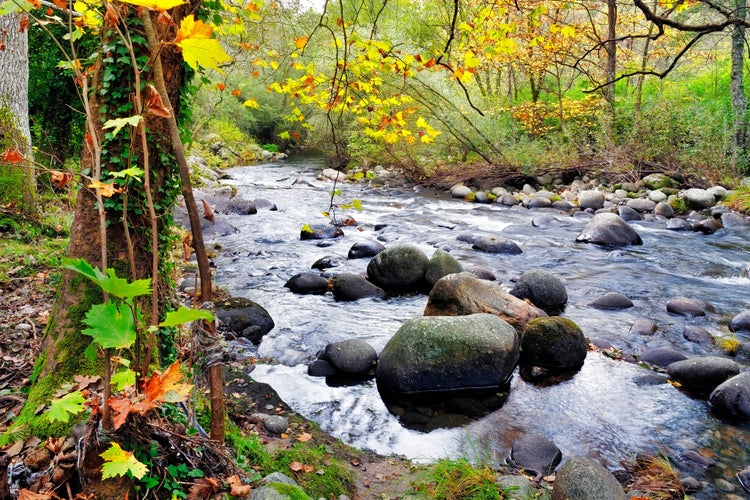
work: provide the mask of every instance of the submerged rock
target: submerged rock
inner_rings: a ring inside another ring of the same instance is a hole
[[[643,245],[642,239],[638,234],[629,224],[616,214],[606,212],[596,214],[588,223],[577,237],[575,241],[611,246]]]
[[[379,253],[368,263],[367,270],[368,277],[371,282],[387,291],[404,292],[417,291],[425,287],[425,277],[429,260],[422,250],[413,245],[396,245]]]
[[[526,299],[530,300],[533,304],[547,312],[555,312],[563,310],[568,300],[567,291],[561,279],[557,276],[547,271],[540,269],[534,269],[525,272],[519,277],[510,293],[514,296],[522,300]]]
[[[587,355],[588,343],[582,332],[576,323],[567,318],[557,317],[544,317],[530,320],[526,325],[521,336],[522,362],[526,365],[537,366],[547,369],[561,370],[578,368],[582,365]]]

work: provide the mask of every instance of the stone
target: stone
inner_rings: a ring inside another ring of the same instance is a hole
[[[668,312],[682,316],[690,317],[705,316],[711,308],[706,302],[698,299],[692,299],[685,297],[677,297],[670,299],[667,303],[666,308]]]
[[[526,299],[530,300],[533,304],[546,312],[554,312],[563,310],[567,303],[568,297],[566,289],[561,279],[555,275],[547,271],[540,269],[534,269],[525,272],[517,279],[513,288],[510,292],[513,296],[523,300]]]
[[[731,229],[744,228],[750,227],[750,223],[746,218],[741,215],[734,212],[726,212],[728,213],[723,213],[720,217],[721,222],[723,227]]]
[[[592,302],[588,305],[597,309],[609,310],[626,309],[634,306],[633,302],[628,297],[621,293],[617,292],[609,292],[593,300]]]
[[[462,272],[463,268],[460,262],[455,257],[445,250],[437,249],[430,258],[427,267],[425,274],[425,280],[430,288],[440,279],[450,274]]]
[[[640,213],[653,212],[656,206],[655,202],[649,199],[637,198],[631,199],[626,203],[626,206],[635,210]]]
[[[735,332],[750,332],[750,310],[744,310],[734,316],[730,321],[728,326],[730,331]]]
[[[663,188],[671,188],[674,184],[671,178],[670,178],[664,174],[655,173],[648,175],[642,179],[646,187],[651,190],[655,190]]]
[[[334,300],[343,302],[354,301],[364,298],[371,298],[369,297],[381,298],[385,296],[385,291],[368,281],[362,276],[352,273],[340,273],[331,280],[331,289]]]
[[[519,204],[518,198],[517,200],[515,196],[512,196],[514,195],[507,193],[509,194],[504,194],[500,197],[498,197],[497,202],[502,204],[506,206],[514,206]]]
[[[330,168],[326,168],[317,176],[318,180],[327,180],[339,182],[344,182],[346,177],[345,173],[335,169]]]
[[[716,201],[714,194],[704,189],[696,188],[691,188],[682,192],[682,197],[688,207],[693,209],[700,210],[713,206]]]
[[[626,496],[622,487],[613,474],[600,464],[589,458],[583,457],[573,457],[560,467],[557,472],[550,500],[625,500]]]
[[[740,365],[731,359],[713,356],[707,356],[687,359],[675,362],[667,366],[667,372],[670,377],[678,382],[685,388],[703,391],[711,391],[724,381],[740,373]]]
[[[488,253],[513,255],[517,255],[523,252],[521,248],[516,243],[511,240],[500,238],[499,239],[486,237],[480,237],[475,240],[472,246],[472,249]]]
[[[315,377],[327,377],[332,376],[338,373],[337,369],[328,361],[321,359],[315,359],[308,367],[308,375]]]
[[[750,372],[743,372],[729,379],[722,383],[713,390],[709,396],[709,403],[714,410],[726,414],[747,419],[750,418]]]
[[[661,202],[665,202],[667,200],[667,196],[663,191],[659,190],[653,190],[648,192],[648,199],[652,201],[657,204]]]
[[[649,336],[655,334],[658,328],[655,323],[647,319],[639,318],[631,325],[630,332],[636,335]]]
[[[332,268],[340,266],[341,262],[335,257],[331,256],[324,256],[314,262],[311,266],[311,268],[316,269],[323,270]]]
[[[451,188],[450,192],[452,197],[457,198],[465,198],[472,194],[472,190],[468,187],[463,185],[456,185]]]
[[[216,302],[216,317],[228,328],[238,335],[247,338],[257,345],[263,336],[274,328],[275,324],[267,310],[255,302],[251,300],[241,297],[233,297],[223,301]]]
[[[520,475],[508,475],[499,477],[496,481],[496,483],[503,491],[503,498],[510,500],[526,500],[535,496],[536,490],[532,481],[525,477]]]
[[[667,347],[658,347],[647,350],[639,356],[639,360],[645,363],[663,368],[665,368],[671,364],[678,361],[686,360],[687,356],[683,353]]]
[[[350,374],[359,374],[366,373],[374,368],[378,357],[377,353],[373,347],[365,341],[361,339],[351,339],[328,344],[321,359],[328,361],[338,370],[343,373]]]
[[[685,339],[689,341],[708,348],[714,344],[714,339],[709,331],[696,325],[691,325],[689,324],[684,327],[682,334]]]
[[[427,304],[424,311],[424,316],[452,316],[473,314],[483,312],[493,314],[505,320],[520,332],[526,323],[533,318],[547,316],[545,312],[517,298],[506,291],[497,283],[481,279],[469,272],[462,272],[449,275],[439,280],[433,287],[429,295]]]
[[[709,218],[703,219],[697,222],[693,225],[692,230],[696,232],[700,232],[707,235],[713,234],[717,231],[723,227],[721,220],[711,217]]]
[[[578,204],[581,209],[590,209],[597,210],[603,207],[605,199],[604,193],[600,191],[592,190],[583,190],[578,193]]]
[[[612,213],[598,213],[592,218],[577,237],[575,241],[590,243],[607,246],[641,245],[643,243],[641,238],[635,230],[625,221],[617,215]]]
[[[669,219],[673,218],[675,214],[674,210],[670,204],[666,202],[662,201],[657,203],[654,209],[654,214],[657,215],[662,216]]]
[[[348,259],[357,259],[367,257],[373,257],[385,249],[384,245],[378,241],[372,240],[367,240],[354,243],[348,253]]]
[[[588,349],[588,343],[578,325],[568,318],[556,316],[531,319],[522,331],[521,341],[522,361],[525,365],[541,367],[547,369],[559,370],[574,369],[582,365],[586,357]]]
[[[517,332],[511,325],[494,315],[484,313],[453,317],[447,316],[417,317],[405,322],[388,342],[379,355],[376,373],[378,389],[407,394],[497,387],[507,383],[519,359],[519,344]]]
[[[387,291],[402,292],[411,292],[420,290],[426,286],[425,276],[429,260],[423,251],[414,245],[404,244],[394,246],[386,249],[371,259],[367,267],[368,279],[374,284]]]
[[[562,452],[554,443],[541,434],[535,433],[526,433],[512,443],[511,450],[511,459],[515,465],[524,470],[533,473],[535,481],[540,481],[542,477],[550,475],[562,460]]]
[[[638,221],[643,220],[643,216],[636,210],[631,207],[627,206],[618,206],[617,211],[618,215],[625,221]]]
[[[344,235],[343,231],[340,228],[330,224],[307,224],[300,230],[300,240],[318,240],[338,238]]]
[[[552,204],[551,200],[543,196],[535,196],[523,204],[529,208],[546,208],[551,206]]]
[[[325,294],[328,289],[328,280],[319,274],[311,272],[303,272],[295,275],[286,282],[284,286],[294,293],[299,294]]]

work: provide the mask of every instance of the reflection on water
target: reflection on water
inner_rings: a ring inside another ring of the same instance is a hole
[[[711,235],[666,231],[660,221],[632,223],[645,242],[641,247],[610,249],[574,242],[587,219],[546,211],[473,204],[428,191],[393,190],[340,183],[341,203],[359,198],[365,210],[346,214],[354,217],[362,228],[345,228],[345,237],[321,243],[298,240],[302,225],[326,222],[321,213],[328,208],[332,183],[314,180],[321,163],[306,160],[233,169],[230,173],[239,195],[248,199],[267,198],[278,206],[278,211],[262,211],[252,216],[227,216],[239,232],[220,239],[216,282],[236,295],[247,297],[265,306],[278,325],[264,339],[257,354],[279,360],[279,366],[258,365],[252,377],[272,385],[294,410],[317,423],[325,430],[352,445],[385,454],[395,453],[426,460],[457,455],[505,456],[513,439],[521,432],[536,431],[553,440],[567,458],[574,455],[592,456],[613,468],[639,451],[662,452],[675,459],[675,464],[707,482],[707,490],[693,498],[712,498],[712,481],[723,476],[730,478],[747,465],[750,437],[747,426],[730,426],[711,414],[704,400],[690,397],[666,383],[651,385],[639,383],[646,369],[590,352],[581,370],[570,378],[544,388],[524,381],[517,373],[513,378],[508,398],[500,408],[464,426],[421,433],[402,426],[380,398],[374,380],[357,386],[334,387],[306,375],[306,366],[327,343],[361,337],[379,352],[405,320],[421,315],[426,303],[425,295],[337,304],[330,296],[296,296],[282,285],[325,255],[335,257],[343,264],[334,271],[365,273],[367,260],[347,260],[348,249],[356,242],[375,238],[386,244],[415,243],[429,255],[437,248],[447,249],[467,268],[489,269],[507,289],[514,277],[529,269],[543,268],[563,278],[570,300],[563,314],[576,322],[587,337],[603,339],[627,353],[637,354],[652,346],[672,346],[694,355],[717,354],[715,350],[685,341],[681,332],[687,323],[703,327],[715,336],[728,336],[727,319],[748,307],[750,280],[738,277],[750,260],[748,231],[723,230]],[[456,237],[463,234],[504,237],[518,243],[524,253],[512,256],[480,253]],[[666,301],[677,296],[697,297],[712,304],[717,311],[704,318],[683,318],[666,313]],[[636,306],[622,311],[600,311],[587,306],[592,300],[609,291],[624,293]],[[714,451],[718,465],[706,471],[692,471],[678,460],[681,453],[705,449]],[[639,317],[653,321],[660,329],[652,336],[640,336],[629,331]],[[554,215],[560,222],[533,227],[532,219],[542,214]]]

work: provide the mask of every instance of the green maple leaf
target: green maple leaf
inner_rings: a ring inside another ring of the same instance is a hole
[[[143,295],[147,295],[151,293],[151,280],[147,279],[137,280],[131,283],[124,279],[117,277],[113,269],[107,269],[106,275],[98,268],[91,265],[85,260],[81,258],[76,260],[68,259],[64,260],[64,268],[71,269],[88,278],[98,285],[105,292],[119,298],[125,299]]]
[[[215,318],[212,313],[208,311],[189,308],[182,306],[176,311],[171,311],[166,313],[165,320],[159,324],[159,326],[166,327],[176,326],[182,324],[198,320],[206,320],[211,321]]]
[[[105,304],[97,304],[93,305],[82,322],[90,327],[81,332],[92,337],[94,341],[104,349],[111,348],[117,349],[129,347],[135,342],[136,334],[132,313],[126,305],[119,305],[113,302],[109,302]]]
[[[80,391],[76,391],[65,395],[63,397],[52,400],[46,416],[49,421],[53,422],[58,421],[63,422],[67,422],[71,415],[76,415],[83,410],[83,406],[86,400]]]
[[[119,131],[125,126],[129,125],[135,128],[139,125],[143,117],[138,115],[128,117],[108,120],[101,126],[105,130],[111,128],[113,129],[112,135],[116,136]]]
[[[102,479],[112,478],[118,476],[124,476],[129,474],[138,479],[142,478],[148,471],[148,467],[137,459],[132,453],[122,449],[118,443],[113,442],[109,448],[100,455],[105,461],[102,467]]]
[[[111,382],[116,388],[116,390],[121,391],[127,387],[135,385],[136,379],[136,372],[130,369],[127,369],[117,372],[111,376]]]

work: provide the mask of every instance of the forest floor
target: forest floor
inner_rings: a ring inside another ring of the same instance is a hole
[[[350,469],[355,489],[350,497],[354,499],[377,499],[381,500],[401,498],[411,489],[411,483],[425,473],[420,467],[401,457],[386,457],[347,447],[292,411],[269,385],[254,382],[247,374],[247,367],[234,362],[225,367],[225,389],[228,417],[245,433],[257,435],[261,443],[271,450],[290,447],[301,441],[301,435],[317,446],[323,445],[333,457]],[[23,388],[28,386],[34,363],[39,353],[44,333],[56,293],[49,279],[55,270],[43,270],[29,276],[0,280],[0,396],[0,433],[5,432],[19,413],[25,401]],[[264,411],[286,416],[292,423],[288,432],[280,435],[267,432],[261,423],[251,419],[250,414]],[[27,441],[26,446],[16,443],[2,451],[13,461],[23,460],[31,447]],[[289,471],[290,476],[305,473]]]

